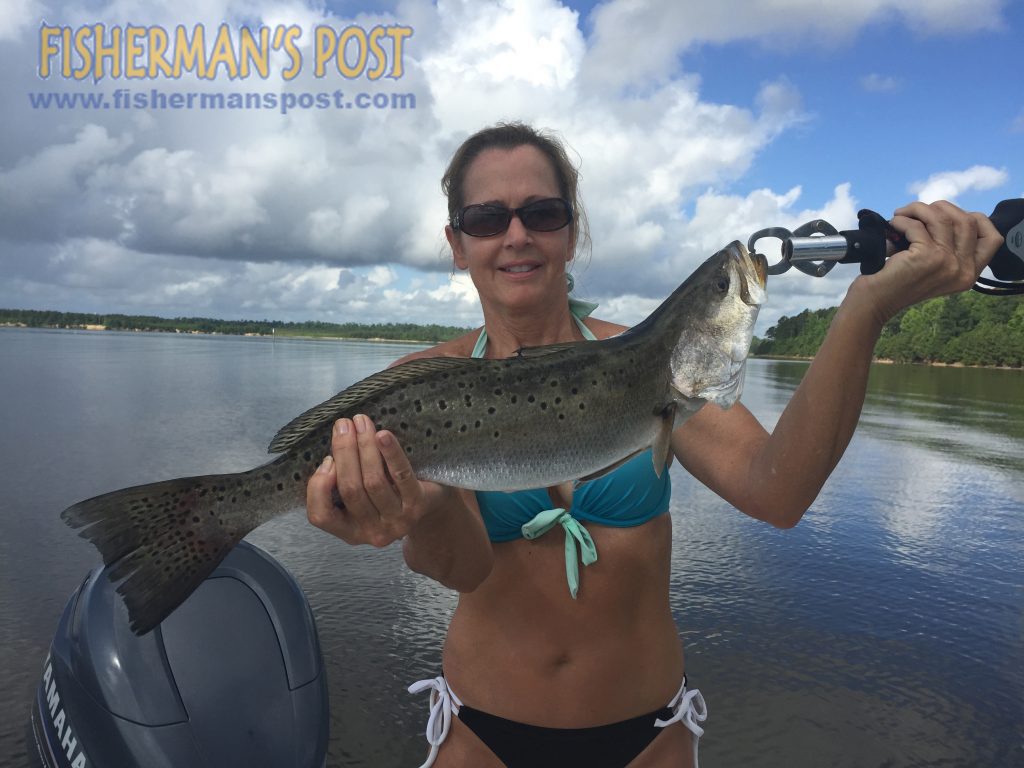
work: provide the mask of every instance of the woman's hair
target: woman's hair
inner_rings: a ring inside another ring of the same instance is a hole
[[[481,130],[466,139],[454,154],[441,180],[442,190],[447,198],[449,222],[453,221],[456,215],[465,205],[464,185],[467,172],[473,161],[483,152],[490,149],[510,150],[520,146],[528,145],[536,148],[549,160],[555,173],[560,195],[570,203],[573,213],[573,228],[576,255],[589,251],[591,241],[587,219],[578,190],[579,174],[577,167],[571,161],[561,140],[549,131],[538,130],[519,122],[498,124]]]

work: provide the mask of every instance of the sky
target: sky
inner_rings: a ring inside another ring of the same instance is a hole
[[[1024,3],[1005,0],[719,0],[713,4],[667,0],[609,0],[601,3],[493,0],[322,2],[310,0],[184,0],[173,5],[136,0],[0,1],[0,308],[297,321],[479,324],[483,318],[472,284],[454,269],[444,236],[446,209],[439,182],[452,151],[473,131],[502,120],[521,120],[559,133],[577,162],[594,246],[573,265],[577,296],[600,302],[597,316],[631,325],[641,320],[701,262],[725,245],[770,225],[791,228],[819,216],[841,229],[855,228],[858,208],[886,214],[913,200],[949,199],[968,209],[990,212],[998,200],[1024,195],[1024,76],[1019,75]],[[840,265],[822,280],[794,271],[771,278],[758,333],[782,316],[839,303],[857,268]],[[242,32],[264,26],[276,42],[265,71],[228,72]],[[165,72],[154,59],[171,60],[177,30],[192,36],[197,23],[204,29],[207,71]],[[134,55],[107,55],[102,78],[89,71],[98,25],[136,31]],[[250,98],[249,108],[199,108],[199,95]],[[349,38],[341,64],[331,50],[345,29]],[[193,109],[169,102],[194,94]],[[156,28],[170,41],[162,55]],[[216,48],[223,27],[230,47]],[[58,108],[55,95],[77,102]]]

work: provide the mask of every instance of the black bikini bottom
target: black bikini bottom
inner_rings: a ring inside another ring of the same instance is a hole
[[[588,768],[623,768],[643,751],[663,729],[654,725],[657,719],[667,720],[673,716],[673,710],[668,707],[627,720],[602,726],[567,729],[542,727],[520,723],[477,710],[463,705],[458,714],[459,719],[509,768],[564,768],[568,766],[584,766]]]

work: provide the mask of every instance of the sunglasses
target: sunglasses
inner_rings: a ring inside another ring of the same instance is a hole
[[[565,200],[560,198],[549,198],[539,200],[514,209],[492,204],[476,204],[467,206],[455,215],[451,223],[453,229],[474,237],[487,237],[506,232],[513,216],[518,217],[525,228],[532,231],[547,232],[555,231],[563,228],[571,222],[573,217],[571,205]]]

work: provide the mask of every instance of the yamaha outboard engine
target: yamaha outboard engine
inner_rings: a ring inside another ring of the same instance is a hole
[[[102,568],[93,570],[66,605],[48,656],[32,711],[32,728],[40,760],[46,768],[211,768],[252,767],[324,768],[329,728],[327,686],[315,624],[308,604],[296,581],[269,555],[243,541],[183,604],[156,629],[140,638],[129,630],[127,611]]]

